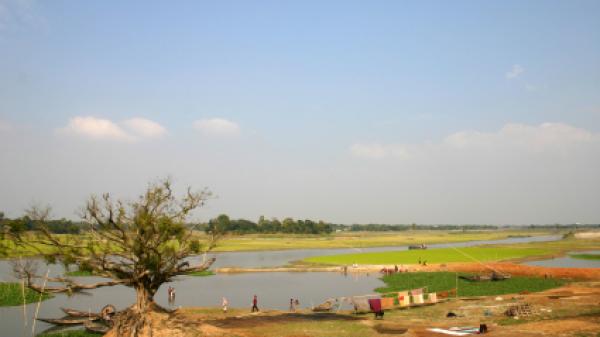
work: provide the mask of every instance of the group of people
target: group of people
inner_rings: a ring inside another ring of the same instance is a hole
[[[290,298],[290,305],[289,309],[291,312],[295,312],[300,303],[298,299]],[[168,297],[169,303],[173,302],[175,298],[175,288],[169,286],[167,290]],[[258,299],[257,295],[253,295],[251,312],[256,312],[260,311],[258,307]],[[227,313],[229,304],[227,297],[222,297],[222,309],[224,313]]]

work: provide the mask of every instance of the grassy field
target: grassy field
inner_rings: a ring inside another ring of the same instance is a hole
[[[416,244],[428,244],[458,242],[481,240],[494,240],[512,237],[522,237],[548,235],[557,233],[548,231],[536,230],[509,230],[487,231],[467,231],[457,230],[453,231],[410,230],[399,232],[343,232],[324,235],[278,234],[253,234],[238,236],[228,236],[220,241],[214,251],[228,252],[233,251],[251,251],[297,249],[356,248],[394,246]],[[8,246],[7,252],[0,252],[0,257],[5,258],[24,256],[33,256],[38,254],[36,250],[29,248],[16,247],[9,242],[1,241]],[[194,234],[201,242],[206,241],[205,236],[201,231]],[[52,247],[38,246],[45,252],[52,252]],[[64,241],[70,239],[70,235],[60,235]],[[84,236],[82,242],[86,243]]]
[[[578,259],[593,260],[600,260],[600,254],[571,254],[570,257]]]
[[[23,290],[21,284],[17,283],[0,283],[0,306],[18,306],[23,304]],[[36,302],[40,299],[40,294],[30,289],[26,288],[25,291],[25,303],[29,303]],[[46,300],[52,297],[49,295],[43,295],[41,300]]]
[[[382,293],[408,290],[418,288],[427,287],[427,292],[437,292],[456,288],[458,280],[458,296],[480,296],[497,295],[513,293],[518,293],[522,291],[537,292],[561,286],[565,284],[564,280],[524,277],[514,277],[508,280],[500,281],[473,282],[458,278],[456,273],[448,272],[416,272],[412,273],[400,273],[382,277],[387,286],[375,290]]]
[[[552,251],[540,248],[507,248],[485,247],[467,247],[465,248],[447,248],[420,250],[394,251],[350,254],[311,257],[303,260],[310,263],[337,265],[366,264],[416,264],[420,261],[425,261],[431,263],[470,262],[481,261],[495,261],[521,258],[531,256],[549,255]]]
[[[548,231],[514,230],[484,231],[465,231],[459,230],[451,231],[410,230],[401,232],[343,232],[327,235],[262,234],[258,235],[230,236],[218,243],[215,251],[246,251],[269,250],[296,249],[357,248],[407,245],[424,243],[428,244],[458,242],[481,240],[494,240],[512,237],[523,237],[556,234]]]

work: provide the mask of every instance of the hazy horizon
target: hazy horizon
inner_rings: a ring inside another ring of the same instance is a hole
[[[256,220],[259,216],[324,220],[334,223],[445,224],[509,224],[600,223],[600,26],[598,1],[410,2],[380,1],[368,4],[354,1],[256,2],[100,2],[0,0],[0,211],[11,217],[19,217],[32,202],[52,205],[54,217],[77,219],[76,212],[90,195],[108,192],[125,199],[133,199],[151,182],[171,175],[177,192],[189,187],[210,189],[217,196],[193,216],[202,221],[220,214]]]

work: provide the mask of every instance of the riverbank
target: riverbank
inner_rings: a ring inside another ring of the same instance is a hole
[[[511,294],[500,297],[489,296],[473,300],[452,299],[446,302],[435,305],[403,310],[387,310],[383,320],[375,320],[371,314],[357,315],[345,310],[334,313],[314,313],[305,309],[293,313],[279,310],[266,310],[251,314],[248,309],[231,309],[225,314],[218,308],[182,308],[171,314],[152,314],[151,320],[155,329],[153,333],[154,337],[187,337],[199,335],[213,337],[279,337],[283,336],[306,337],[331,337],[335,336],[364,337],[387,336],[391,330],[403,336],[418,337],[444,336],[427,331],[431,328],[449,328],[455,326],[466,326],[477,327],[483,323],[487,325],[491,335],[505,337],[536,337],[552,335],[557,336],[582,336],[595,337],[600,328],[600,311],[596,305],[600,300],[600,283],[576,283],[534,294]],[[503,314],[509,307],[528,304],[534,310],[531,315],[513,318]],[[109,332],[105,337],[116,337],[114,333]],[[453,312],[456,317],[447,317],[448,312]]]
[[[406,273],[423,272],[444,272],[489,273],[493,271],[514,275],[525,276],[544,277],[559,278],[577,280],[596,280],[600,281],[600,268],[561,268],[524,265],[510,262],[491,262],[483,264],[474,262],[472,263],[457,263],[422,265],[404,265],[400,266],[401,270]],[[221,273],[226,274],[268,272],[333,272],[344,273],[343,267],[325,266],[320,267],[316,266],[306,267],[299,266],[297,267],[259,268],[221,268],[214,270],[217,274]],[[384,264],[374,264],[370,265],[359,265],[346,268],[346,273],[351,274],[377,274],[384,268],[394,269],[394,265]]]

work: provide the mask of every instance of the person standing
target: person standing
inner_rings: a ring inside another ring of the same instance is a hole
[[[259,309],[257,305],[258,300],[257,299],[257,295],[254,295],[252,302],[252,307],[251,312],[259,311]]]
[[[224,296],[222,299],[222,309],[224,313],[227,313],[228,307],[228,301]]]
[[[290,298],[290,302],[289,311],[291,312],[295,312],[295,307],[293,298]]]

